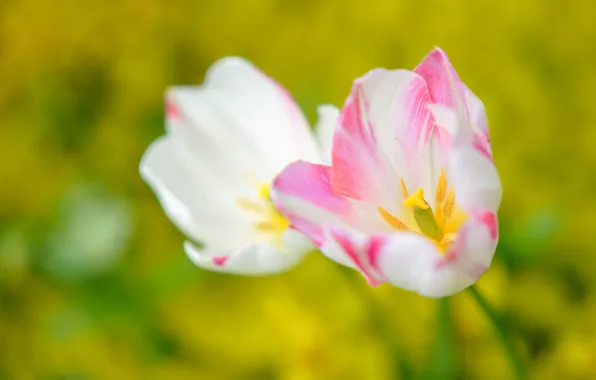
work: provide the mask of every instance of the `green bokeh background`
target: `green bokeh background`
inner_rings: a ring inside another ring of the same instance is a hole
[[[535,379],[596,379],[596,234],[596,152],[596,21],[596,2],[588,1],[379,0],[357,1],[227,0],[223,1],[107,0],[0,0],[0,380],[185,379],[377,380],[395,378],[393,363],[399,363],[398,379],[509,379],[512,373],[489,324],[467,291],[450,298],[450,320],[435,302],[385,285],[371,290],[360,277],[348,284],[331,263],[313,254],[297,270],[270,278],[245,278],[207,273],[192,266],[181,251],[183,237],[167,220],[150,190],[139,178],[137,166],[145,147],[163,132],[163,92],[169,84],[201,84],[206,67],[225,55],[245,56],[288,88],[313,122],[318,103],[342,104],[354,79],[374,67],[413,68],[436,44],[446,51],[464,81],[486,104],[496,163],[505,189],[500,216],[501,242],[492,267],[478,283],[479,290],[503,312],[514,331],[518,348]],[[379,331],[379,316],[371,312],[371,301],[382,311],[385,331]],[[395,334],[399,347],[387,349],[388,328]]]

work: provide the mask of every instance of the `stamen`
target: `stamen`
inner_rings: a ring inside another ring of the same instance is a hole
[[[256,215],[254,226],[255,231],[266,234],[273,238],[277,244],[281,244],[281,236],[286,229],[288,228],[290,223],[276,210],[271,201],[269,190],[269,183],[258,187],[257,192],[259,197],[253,200],[246,198],[240,198],[236,200],[237,204],[243,209]]]
[[[397,230],[408,230],[407,226],[402,222],[387,211],[382,207],[379,206],[377,209],[379,214],[384,221],[391,227]]]
[[[443,213],[443,209],[439,206],[441,205],[437,204],[435,212],[435,218],[437,222],[438,226],[440,230],[443,230],[445,219]]]
[[[414,207],[419,208],[425,210],[431,208],[428,204],[424,199],[424,195],[423,190],[422,188],[418,188],[415,193],[415,194],[409,197],[404,201],[404,205],[408,206],[409,207]]]
[[[453,212],[453,208],[455,200],[454,191],[452,188],[447,195],[443,209],[443,213],[445,218],[450,218]]]
[[[268,200],[270,199],[270,195],[269,193],[270,185],[268,184],[266,184],[259,187],[259,191],[258,192],[261,199]]]
[[[437,207],[442,203],[445,197],[447,186],[447,181],[444,168],[442,168],[440,174],[437,185],[436,196],[436,201]]]
[[[258,203],[245,198],[241,198],[237,199],[237,204],[244,209],[251,212],[259,214],[266,212],[266,207]]]
[[[409,199],[409,195],[404,181],[403,178],[400,178],[400,182],[401,188],[403,195],[405,201],[408,197]]]
[[[289,223],[283,219],[275,218],[271,220],[256,223],[255,228],[261,232],[278,233],[285,230],[288,227]]]

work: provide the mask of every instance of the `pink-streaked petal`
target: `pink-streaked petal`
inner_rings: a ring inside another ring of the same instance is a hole
[[[458,232],[457,239],[449,248],[445,255],[443,260],[437,267],[438,271],[448,268],[454,268],[461,274],[462,278],[467,278],[470,285],[479,279],[486,271],[489,267],[492,261],[498,241],[498,224],[496,216],[492,211],[486,210],[474,212],[470,220],[465,223]]]
[[[334,243],[322,247],[322,252],[330,258],[339,258],[338,263],[345,263],[361,272],[371,286],[378,286],[384,282],[384,277],[377,267],[378,261],[378,255],[384,242],[384,235],[368,235],[343,228],[334,227],[329,230],[330,238]]]
[[[499,175],[493,162],[482,153],[475,148],[470,146],[455,146],[452,150],[450,156],[449,178],[448,179],[455,192],[456,202],[460,205],[468,212],[475,212],[478,210],[490,210],[495,212],[498,210],[502,196],[502,188]]]
[[[246,246],[236,252],[229,255],[224,255],[213,252],[208,249],[203,250],[197,247],[190,242],[185,242],[184,247],[185,252],[194,264],[204,269],[226,273],[257,276],[274,274],[286,271],[296,266],[306,254],[313,251],[314,247],[307,237],[296,231],[289,229],[284,233],[280,247],[269,243],[254,243]]]
[[[468,119],[467,114],[468,112],[465,105],[465,100],[464,87],[457,73],[453,67],[447,56],[441,49],[437,47],[431,51],[415,69],[414,71],[423,77],[427,84],[432,102],[438,104],[454,109],[459,113],[465,115],[465,119]]]
[[[429,137],[432,126],[431,114],[426,105],[430,100],[426,84],[422,77],[410,71],[375,69],[355,82],[352,92],[340,114],[339,125],[334,137],[332,185],[335,191],[352,199],[365,200],[371,198],[393,199],[399,187],[399,178],[408,178],[413,169],[414,159],[422,141]]]
[[[319,246],[323,244],[325,239],[323,227],[331,223],[341,223],[342,219],[348,219],[351,212],[351,206],[350,201],[337,194],[331,189],[330,178],[330,167],[298,161],[287,166],[275,179],[270,193],[273,201],[277,208],[291,223],[292,227],[308,236]]]
[[[426,80],[433,103],[454,110],[460,133],[470,130],[471,134],[462,135],[458,136],[467,140],[486,156],[492,159],[492,152],[488,130],[488,125],[484,106],[478,97],[462,82],[445,53],[440,48],[434,48],[415,70]]]
[[[287,166],[274,180],[273,185],[276,192],[289,196],[299,198],[320,208],[335,214],[345,214],[349,209],[349,201],[333,192],[330,181],[331,169],[329,166],[314,164],[302,161],[297,161]]]
[[[379,184],[385,169],[380,158],[373,128],[367,117],[366,106],[367,102],[362,91],[360,82],[356,81],[352,93],[348,98],[341,112],[339,119],[339,126],[335,133],[333,141],[332,163],[333,171],[332,180],[334,189],[337,193],[355,199],[365,199],[371,196]]]
[[[378,255],[378,267],[385,277],[387,282],[398,287],[429,297],[442,297],[451,295],[460,291],[473,284],[487,269],[494,253],[494,241],[490,238],[488,229],[482,224],[472,222],[465,226],[465,233],[460,237],[461,241],[457,241],[457,254],[448,253],[443,256],[431,240],[420,235],[408,232],[394,234],[382,245]]]
[[[493,240],[497,240],[498,236],[498,223],[496,215],[493,211],[486,210],[482,211],[477,211],[473,217],[480,223],[484,224],[488,230],[490,234],[490,236]]]

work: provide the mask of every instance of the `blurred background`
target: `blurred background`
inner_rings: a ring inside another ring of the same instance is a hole
[[[385,285],[371,290],[360,277],[348,284],[328,262],[313,254],[297,270],[270,278],[247,278],[213,274],[194,268],[182,253],[183,237],[163,214],[153,194],[138,176],[138,162],[145,148],[163,132],[163,94],[168,85],[201,83],[207,66],[223,55],[245,56],[288,88],[313,122],[318,103],[342,104],[354,78],[375,67],[412,68],[437,44],[447,52],[463,80],[486,104],[495,158],[505,190],[500,216],[501,242],[493,265],[477,287],[503,313],[534,379],[596,379],[596,226],[592,224],[596,210],[596,97],[596,3],[591,1],[525,0],[478,1],[344,0],[186,0],[175,2],[160,0],[0,0],[0,380],[180,379],[323,380],[346,379],[509,379],[513,374],[490,325],[467,291],[456,295],[445,305]],[[379,313],[371,312],[371,301],[381,310],[385,331],[379,328]],[[388,347],[386,337],[393,334],[397,343]]]

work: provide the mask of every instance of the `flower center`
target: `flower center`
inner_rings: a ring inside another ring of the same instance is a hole
[[[413,195],[409,196],[405,184],[401,179],[401,184],[404,200],[404,205],[411,209],[413,218],[417,228],[410,228],[404,223],[389,213],[383,207],[378,207],[378,211],[381,217],[388,225],[397,230],[407,231],[418,230],[423,235],[431,239],[436,244],[440,251],[444,253],[456,237],[456,233],[467,217],[459,208],[455,207],[455,195],[454,190],[447,191],[447,182],[444,169],[442,169],[438,181],[436,193],[436,205],[434,211],[424,197],[424,193],[422,188],[418,188]]]
[[[256,216],[254,228],[258,233],[266,235],[270,238],[277,240],[281,243],[279,239],[283,233],[288,228],[289,223],[277,210],[274,206],[269,193],[270,185],[271,184],[268,183],[258,186],[257,198],[256,200],[245,198],[240,198],[236,201],[240,207]]]

